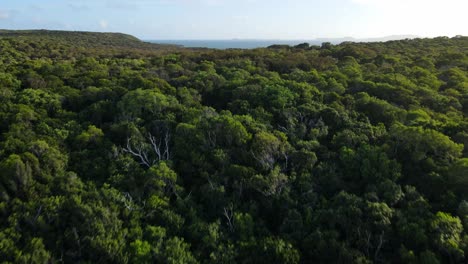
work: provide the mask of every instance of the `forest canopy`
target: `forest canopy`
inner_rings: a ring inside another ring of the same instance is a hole
[[[249,50],[232,49],[228,50],[192,49],[146,43],[125,34],[43,31],[0,31],[0,260],[6,263],[433,263],[467,263],[468,253],[468,37],[418,39],[383,42],[285,46],[279,45]]]

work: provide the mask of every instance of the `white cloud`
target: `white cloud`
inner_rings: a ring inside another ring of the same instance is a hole
[[[87,11],[91,10],[91,7],[85,4],[77,4],[71,3],[67,5],[69,6],[68,7],[75,11]]]
[[[6,11],[2,10],[0,10],[0,20],[2,20],[9,19],[10,17],[10,13]]]
[[[445,1],[437,0],[348,0],[353,3],[364,6],[368,6],[382,8],[391,8],[397,10],[397,9],[401,10],[411,8],[413,12],[422,11],[428,10],[433,11],[436,9],[444,9],[451,10],[468,6],[468,1],[464,0],[443,0]]]
[[[109,24],[108,25],[108,21],[104,20],[100,20],[99,22],[99,26],[103,29],[107,29]]]
[[[228,3],[233,0],[156,0],[152,2],[152,3],[168,5],[185,5],[198,6],[219,7],[228,4]],[[250,4],[255,3],[259,0],[236,0],[236,3],[248,3]],[[152,1],[144,0],[134,0],[134,2],[138,2],[143,3],[147,1],[151,3]],[[268,1],[265,2],[268,3]]]
[[[418,8],[421,10],[411,10],[414,11],[423,11],[428,8],[432,9],[436,7],[446,9],[451,9],[461,7],[467,7],[468,2],[465,0],[443,0],[445,1],[437,0],[349,0],[353,3],[360,5],[372,6],[377,7],[388,8],[388,7],[405,9],[409,7],[414,8]]]
[[[363,8],[368,16],[372,17],[372,22],[364,26],[367,32],[381,32],[386,35],[393,34],[412,34],[431,37],[436,36],[451,36],[459,34],[466,35],[466,10],[468,10],[468,1],[464,0],[368,0],[348,0],[352,3]]]
[[[114,9],[131,10],[137,10],[138,8],[138,7],[135,3],[135,2],[116,1],[115,1],[109,1],[106,3],[106,7]]]

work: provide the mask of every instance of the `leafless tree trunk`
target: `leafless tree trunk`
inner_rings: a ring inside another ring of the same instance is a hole
[[[131,143],[131,138],[127,138],[127,144],[123,151],[132,155],[140,160],[140,164],[144,165],[149,168],[153,165],[160,161],[165,160],[169,160],[171,156],[169,142],[170,144],[170,137],[169,132],[166,132],[164,136],[158,139],[150,133],[148,135],[149,144],[146,143],[134,144]],[[151,149],[154,153],[155,159],[150,158],[150,151]]]
[[[231,204],[230,203],[229,207],[224,207],[224,216],[225,216],[227,220],[228,226],[231,232],[234,230],[233,215],[234,213],[233,209],[233,205]]]
[[[72,232],[73,230],[74,237],[75,237],[78,248],[78,253],[80,259],[82,255],[82,253],[80,240],[76,227],[73,227]]]
[[[153,135],[149,134],[147,134],[153,149],[159,161],[160,160],[170,160],[169,143],[170,137],[168,132],[167,131],[163,138],[160,138],[158,141]]]
[[[136,146],[132,147],[131,142],[131,138],[128,138],[127,141],[127,147],[122,149],[124,150],[122,151],[129,153],[134,156],[139,158],[140,160],[140,164],[147,166],[149,168],[154,163],[149,161],[147,151],[144,150],[144,148],[143,144],[141,144],[138,146]]]
[[[274,164],[276,163],[276,159],[272,154],[268,153],[260,153],[260,155],[256,155],[252,150],[251,153],[254,159],[258,162],[265,168],[271,170],[274,168]]]
[[[382,232],[379,236],[379,240],[377,248],[374,255],[374,261],[377,261],[378,260],[378,256],[383,245],[384,241],[384,231],[382,231]]]

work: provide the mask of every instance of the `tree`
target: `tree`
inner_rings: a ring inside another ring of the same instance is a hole
[[[11,198],[20,197],[24,197],[25,193],[27,192],[27,188],[31,185],[32,181],[32,170],[29,165],[24,163],[20,156],[15,154],[12,154],[6,159],[1,162],[0,165],[1,193],[1,197],[3,201],[8,200]]]
[[[176,105],[177,105],[177,100],[171,96],[167,96],[159,92],[158,89],[154,89],[144,90],[139,88],[129,92],[123,96],[121,101],[118,103],[118,107],[121,113],[121,117],[125,120],[135,120],[142,119],[144,120],[149,118],[162,117],[165,110]]]
[[[50,252],[48,252],[44,246],[43,242],[41,238],[34,238],[30,241],[29,241],[25,249],[24,250],[25,254],[18,257],[15,261],[15,262],[20,263],[35,263],[33,264],[48,263],[52,258]]]
[[[442,212],[438,212],[434,218],[431,223],[431,229],[433,233],[434,240],[433,242],[437,248],[447,255],[453,260],[457,261],[463,258],[463,251],[460,249],[461,235],[463,228],[460,219],[457,217],[451,216],[450,214]]]
[[[287,160],[288,156],[287,152],[289,147],[287,143],[287,139],[284,133],[278,132],[274,134],[265,131],[261,131],[254,136],[252,144],[252,154],[254,158],[259,164],[263,168],[272,170],[279,159],[283,159]]]
[[[167,240],[161,253],[163,253],[159,256],[159,260],[166,263],[173,264],[186,263],[190,264],[199,262],[194,258],[189,249],[190,245],[188,244],[182,239],[178,237],[174,237]]]

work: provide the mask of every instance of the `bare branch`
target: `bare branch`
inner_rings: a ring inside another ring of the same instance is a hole
[[[80,258],[82,254],[81,251],[81,247],[80,238],[77,231],[76,227],[73,227],[72,230],[78,247],[78,254]]]
[[[228,208],[225,207],[223,208],[224,212],[224,216],[226,217],[230,231],[232,232],[234,230],[233,219],[233,206],[231,203]]]
[[[34,218],[34,222],[36,222],[42,211],[43,206],[41,204],[40,206],[35,217]]]
[[[170,158],[170,153],[169,149],[170,149],[169,145],[170,141],[170,136],[168,131],[164,136],[164,149],[162,152],[162,144],[163,139],[156,140],[156,138],[149,133],[149,139],[153,148],[154,151],[157,156],[157,161],[164,160],[169,160]]]
[[[133,149],[130,143],[131,139],[132,138],[128,138],[127,141],[127,147],[122,149],[126,152],[132,154],[132,155],[137,157],[140,159],[140,163],[147,166],[148,168],[151,167],[151,166],[146,153],[143,150],[141,146],[134,150]]]
[[[207,134],[209,143],[209,147],[214,148],[216,145],[216,133],[215,133],[212,131],[208,131]]]
[[[383,245],[384,241],[384,233],[385,233],[383,230],[382,232],[379,236],[379,243],[375,252],[374,256],[374,260],[375,262],[378,258],[379,253]]]
[[[286,127],[279,125],[277,126],[284,132],[289,132],[289,131]]]
[[[165,154],[165,159],[168,160],[170,159],[169,145],[170,137],[169,132],[166,132],[165,137],[165,150],[163,154],[163,157]]]
[[[126,148],[123,148],[123,151],[132,155],[140,159],[140,163],[148,167],[148,168],[155,164],[159,161],[164,160],[170,160],[170,146],[169,148],[170,139],[169,132],[166,132],[164,139],[164,146],[162,146],[163,142],[163,139],[158,139],[149,133],[148,134],[148,138],[151,145],[150,147],[147,143],[142,143],[137,146],[135,144],[131,144],[131,140],[130,136],[127,140],[127,144]],[[147,149],[153,150],[155,157],[156,155],[155,159],[151,159]],[[162,152],[162,147],[165,149]]]
[[[158,158],[158,160],[161,160],[162,158],[160,148],[160,143],[159,141],[159,145],[156,141],[155,137],[153,136],[149,133],[149,139],[153,148],[154,151]]]

